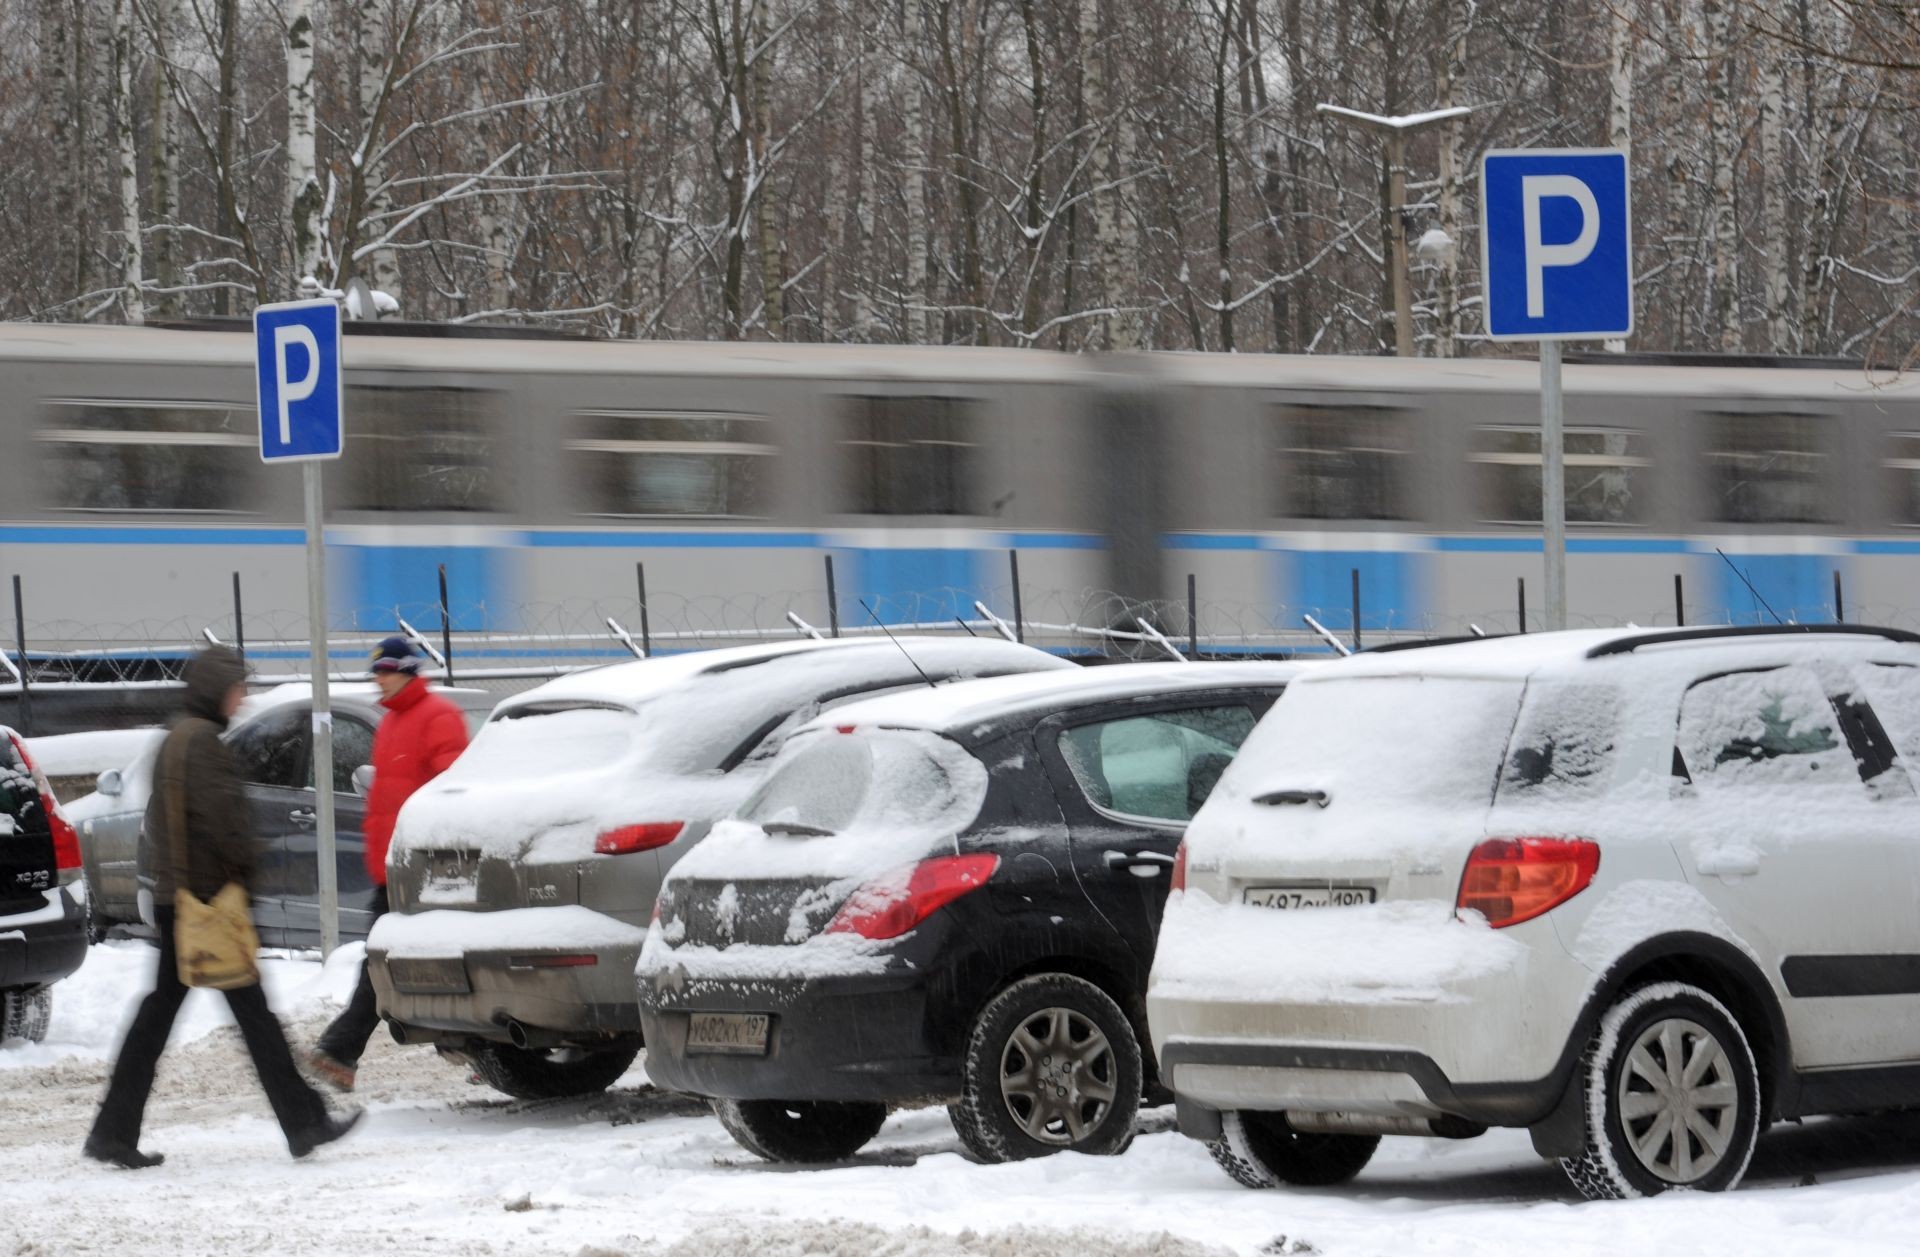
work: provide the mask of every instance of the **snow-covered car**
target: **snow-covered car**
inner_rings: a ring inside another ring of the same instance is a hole
[[[88,946],[84,883],[77,835],[65,818],[46,778],[35,766],[24,739],[5,726],[0,726],[0,1039],[20,1038],[38,1042],[46,1036],[52,1007],[52,985],[82,966]]]
[[[770,1160],[833,1161],[852,1155],[880,1129],[892,1105],[944,1100],[963,1143],[983,1161],[1005,1161],[1059,1152],[1118,1153],[1130,1143],[1143,1091],[1157,1084],[1145,1042],[1142,996],[1176,846],[1189,819],[1299,664],[1247,662],[1138,664],[975,682],[932,695],[923,688],[838,709],[795,735],[761,788],[666,880],[636,975],[653,1082],[711,1098],[724,1125],[744,1147]]]
[[[120,764],[97,773],[94,790],[62,806],[79,837],[88,892],[89,937],[97,942],[115,927],[146,929],[140,906],[139,848],[141,827],[163,729],[138,730],[138,743],[115,742],[132,753]]]
[[[907,637],[808,641],[717,650],[631,662],[561,678],[503,702],[460,761],[402,807],[389,856],[390,911],[368,938],[368,965],[382,1014],[403,1042],[433,1042],[463,1055],[498,1090],[525,1098],[603,1090],[628,1069],[642,1044],[632,975],[663,875],[758,784],[787,734],[824,710],[879,692],[965,678],[1075,668],[1046,652],[996,639]]]
[[[1789,627],[1565,632],[1350,658],[1300,679],[1255,732],[1188,832],[1146,1000],[1155,1045],[1176,1093],[1180,1125],[1246,1185],[1335,1183],[1360,1172],[1384,1133],[1469,1137],[1490,1126],[1523,1127],[1590,1198],[1732,1188],[1742,1177],[1759,1133],[1774,1119],[1911,1106],[1920,1098],[1920,845],[1920,636],[1890,629]]]

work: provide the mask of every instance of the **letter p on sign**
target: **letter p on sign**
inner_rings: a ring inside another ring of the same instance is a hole
[[[322,300],[265,305],[255,311],[256,379],[262,460],[269,462],[339,458],[342,450],[341,310],[334,301]]]
[[[1631,232],[1626,154],[1619,150],[1508,150],[1488,152],[1482,163],[1482,254],[1487,328],[1490,339],[1566,339],[1624,337],[1632,330]]]

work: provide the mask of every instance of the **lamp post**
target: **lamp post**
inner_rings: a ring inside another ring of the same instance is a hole
[[[1405,218],[1405,142],[1409,135],[1434,125],[1467,116],[1472,112],[1472,106],[1458,106],[1411,115],[1383,116],[1324,103],[1317,105],[1317,111],[1381,135],[1385,143],[1387,174],[1383,211],[1387,219],[1396,333],[1396,355],[1410,358],[1414,353],[1411,298]]]

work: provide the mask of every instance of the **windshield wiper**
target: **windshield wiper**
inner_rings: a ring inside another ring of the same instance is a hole
[[[835,831],[821,827],[796,821],[773,820],[761,824],[762,831],[770,835],[809,837],[824,837],[835,836]]]
[[[1326,791],[1317,789],[1282,789],[1268,792],[1254,797],[1252,801],[1257,804],[1266,805],[1300,805],[1311,803],[1323,809],[1329,805],[1330,797]]]

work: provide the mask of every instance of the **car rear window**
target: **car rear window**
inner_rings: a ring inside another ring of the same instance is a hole
[[[1269,790],[1319,790],[1327,793],[1332,807],[1416,802],[1438,806],[1490,802],[1524,687],[1519,680],[1445,677],[1391,676],[1295,681],[1253,732],[1223,778],[1243,796],[1257,796]]]
[[[1059,748],[1081,789],[1096,807],[1130,816],[1179,821],[1191,819],[1256,723],[1248,707],[1234,705],[1184,709],[1133,716],[1072,727],[1060,734]]]
[[[835,836],[857,828],[923,832],[942,827],[954,833],[971,821],[981,802],[983,776],[976,761],[960,747],[932,735],[906,731],[876,731],[856,734],[822,733],[808,735],[743,805],[739,816],[765,828],[805,829]]]
[[[502,710],[485,725],[448,775],[466,780],[566,774],[615,764],[627,755],[640,728],[640,718],[629,708],[596,704],[536,704]]]

